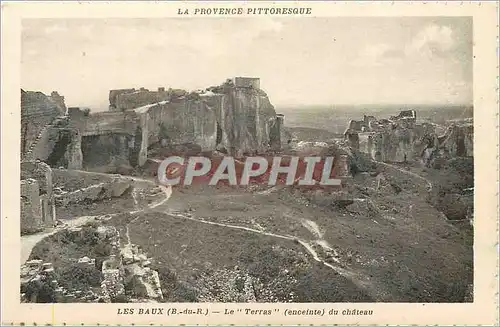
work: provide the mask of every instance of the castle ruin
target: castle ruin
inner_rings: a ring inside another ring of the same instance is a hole
[[[149,151],[184,145],[196,146],[201,151],[220,151],[234,156],[280,149],[283,115],[277,115],[266,93],[260,88],[260,78],[236,77],[220,85],[192,92],[176,89],[160,87],[154,92],[144,88],[111,90],[109,94],[109,111],[93,113],[88,109],[76,107],[65,108],[64,97],[53,91],[49,97],[42,93],[21,90],[21,146],[22,172],[26,175],[28,171],[41,170],[53,167],[111,173],[138,168],[147,162]],[[53,223],[55,216],[52,208],[53,202],[48,174],[43,180],[40,176],[22,178],[23,197],[23,230],[36,230]],[[34,165],[38,168],[27,168]],[[35,191],[38,185],[38,196]]]
[[[457,157],[469,157],[473,155],[473,127],[471,123],[450,125],[443,135],[438,135],[434,124],[417,122],[417,114],[415,110],[402,110],[398,115],[379,120],[372,116],[365,115],[362,121],[351,120],[344,134],[344,139],[350,146],[370,155],[371,159],[384,162],[404,162],[418,160],[426,162],[432,157],[438,156]]]

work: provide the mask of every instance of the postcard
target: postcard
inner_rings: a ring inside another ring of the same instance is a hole
[[[479,325],[498,325],[498,2],[215,2],[116,2],[2,2],[2,324],[19,325],[283,325]]]

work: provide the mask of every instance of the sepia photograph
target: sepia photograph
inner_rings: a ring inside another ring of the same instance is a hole
[[[107,18],[23,19],[21,36],[20,213],[20,302],[25,303],[73,303],[202,302],[240,303],[429,302],[446,303],[473,302],[474,151],[472,17],[346,17],[172,18]]]

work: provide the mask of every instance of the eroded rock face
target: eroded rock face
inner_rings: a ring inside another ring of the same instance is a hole
[[[464,124],[462,125],[452,125],[446,130],[445,134],[439,137],[439,147],[444,151],[451,157],[469,157],[473,156],[473,124]]]
[[[209,106],[207,102],[199,99],[191,99],[183,98],[174,100],[171,102],[163,102],[144,108],[136,109],[141,115],[141,125],[143,145],[143,149],[155,144],[160,144],[163,146],[167,146],[183,144],[198,144],[204,152],[215,149],[217,128],[216,115],[214,109]]]
[[[250,154],[270,150],[279,150],[281,146],[283,115],[277,115],[266,93],[260,89],[260,80],[256,78],[240,78],[227,81],[222,85],[191,93],[181,90],[160,88],[156,91],[128,89],[112,90],[109,95],[110,111],[102,113],[91,113],[80,108],[68,108],[68,115],[57,119],[64,119],[64,126],[51,125],[56,118],[67,113],[62,96],[54,95],[53,99],[35,92],[22,92],[23,102],[23,114],[26,122],[22,134],[22,151],[30,155],[42,156],[41,160],[49,162],[52,166],[110,172],[114,169],[132,169],[145,164],[149,150],[153,147],[168,149],[180,145],[196,145],[204,152],[218,149],[233,155]],[[38,125],[31,126],[28,120],[34,117]]]
[[[109,182],[105,182],[93,185],[70,192],[59,194],[55,196],[56,202],[59,206],[65,206],[71,204],[100,201],[104,199],[108,199],[122,196],[126,192],[132,188],[133,180],[128,178],[118,177],[113,179]]]
[[[401,162],[410,161],[420,157],[421,150],[418,148],[422,135],[415,129],[411,129],[402,127],[398,127],[392,130],[387,130],[375,132],[359,133],[359,143],[360,151],[369,154],[371,158],[377,161],[390,162]]]
[[[134,109],[141,117],[142,143],[141,150],[144,154],[140,157],[145,161],[144,148],[157,144],[166,147],[182,144],[194,144],[200,146],[201,151],[212,151],[216,149],[223,149],[227,152],[234,155],[266,151],[270,148],[279,148],[283,118],[277,115],[265,92],[252,86],[259,84],[252,83],[240,87],[230,83],[198,93],[180,94],[176,96],[171,96],[168,100]]]
[[[231,153],[262,152],[268,149],[272,141],[271,136],[271,131],[274,124],[278,123],[275,110],[264,91],[251,88],[244,88],[230,87],[221,99],[221,104],[218,110],[219,123],[222,130],[222,146]]]
[[[123,282],[128,292],[134,297],[159,300],[163,298],[158,272],[150,268],[149,265],[151,262],[144,253],[142,253],[138,247],[131,244],[126,244],[121,250],[120,254],[122,259],[124,275]]]
[[[83,155],[81,146],[82,138],[81,134],[76,131],[73,131],[71,141],[65,154],[67,162],[67,169],[82,169],[83,163]]]

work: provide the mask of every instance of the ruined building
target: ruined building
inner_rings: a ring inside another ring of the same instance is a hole
[[[184,90],[160,88],[156,91],[128,89],[111,90],[109,94],[110,110],[106,112],[92,113],[82,108],[65,108],[64,98],[53,92],[50,97],[38,92],[21,92],[22,112],[21,151],[23,160],[39,160],[47,163],[52,167],[112,172],[118,169],[136,167],[144,165],[151,149],[180,145],[196,145],[203,151],[221,150],[230,154],[236,155],[266,151],[270,149],[279,149],[281,142],[281,127],[283,123],[283,116],[277,115],[265,92],[260,89],[260,80],[256,78],[237,77],[227,81],[221,85],[190,93]]]
[[[47,155],[47,150],[45,145],[49,140],[51,136],[51,128],[55,122],[57,117],[64,116],[66,112],[66,108],[64,104],[64,98],[59,96],[57,92],[52,92],[51,97],[47,96],[40,92],[34,92],[21,90],[21,152],[22,158],[30,159],[35,158],[39,155],[43,157]]]
[[[54,226],[56,219],[56,214],[54,197],[52,183],[52,169],[46,164],[39,161],[25,161],[21,163],[21,234],[28,234],[40,231],[45,228],[49,228]]]
[[[472,156],[473,146],[473,131],[472,124],[451,125],[443,135],[437,135],[434,125],[427,123],[417,123],[417,114],[415,110],[404,110],[389,119],[382,119],[378,120],[374,117],[365,115],[362,121],[351,120],[344,134],[344,139],[350,146],[370,155],[373,160],[388,162],[401,162],[417,160],[428,160],[437,153],[447,156],[456,157],[463,157]]]

